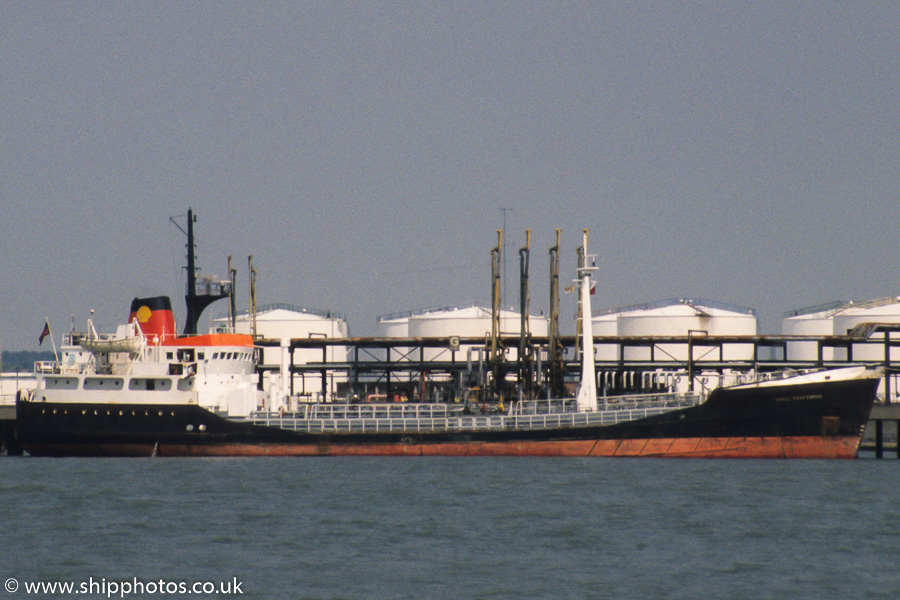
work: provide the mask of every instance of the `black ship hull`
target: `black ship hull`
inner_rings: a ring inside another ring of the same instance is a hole
[[[767,387],[741,387],[717,390],[701,405],[611,425],[576,426],[521,430],[500,428],[459,431],[345,432],[308,433],[225,418],[194,405],[19,402],[17,406],[18,443],[31,455],[64,456],[150,456],[357,455],[473,455],[723,457],[770,458],[854,458],[875,397],[879,379],[867,378]]]

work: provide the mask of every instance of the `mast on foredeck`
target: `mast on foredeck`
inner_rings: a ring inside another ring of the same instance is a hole
[[[588,229],[583,229],[583,244],[578,253],[579,259],[580,301],[581,359],[582,365],[581,380],[576,398],[577,407],[579,412],[590,411],[597,411],[597,400],[596,371],[595,365],[592,326],[591,295],[591,272],[597,269],[595,265],[595,256],[587,254],[588,236]]]

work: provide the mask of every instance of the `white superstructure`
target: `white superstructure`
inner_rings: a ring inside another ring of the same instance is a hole
[[[212,334],[180,338],[158,345],[148,343],[139,335],[139,349],[134,352],[107,352],[95,349],[85,362],[40,362],[35,388],[30,395],[32,402],[50,402],[80,405],[81,411],[105,409],[110,412],[128,410],[133,413],[144,405],[192,405],[236,416],[245,416],[262,407],[262,397],[257,390],[258,377],[254,369],[254,348],[250,336],[229,334]]]

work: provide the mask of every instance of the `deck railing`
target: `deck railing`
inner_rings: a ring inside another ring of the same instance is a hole
[[[452,410],[450,406],[437,404],[379,405],[313,405],[296,412],[256,412],[247,419],[254,424],[307,433],[389,433],[456,432],[496,430],[532,430],[618,424],[660,414],[697,404],[700,398],[695,395],[664,394],[649,396],[643,401],[630,399],[620,407],[607,408],[593,412],[546,412],[534,414],[512,412],[508,414],[488,415],[466,414]]]

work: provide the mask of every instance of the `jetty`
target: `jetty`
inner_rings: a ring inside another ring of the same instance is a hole
[[[900,431],[900,404],[876,404],[871,412],[869,422],[867,426],[860,445],[860,453],[874,453],[874,457],[879,459],[884,458],[886,453],[892,450],[896,458],[900,458],[900,444],[898,444],[898,431]]]

